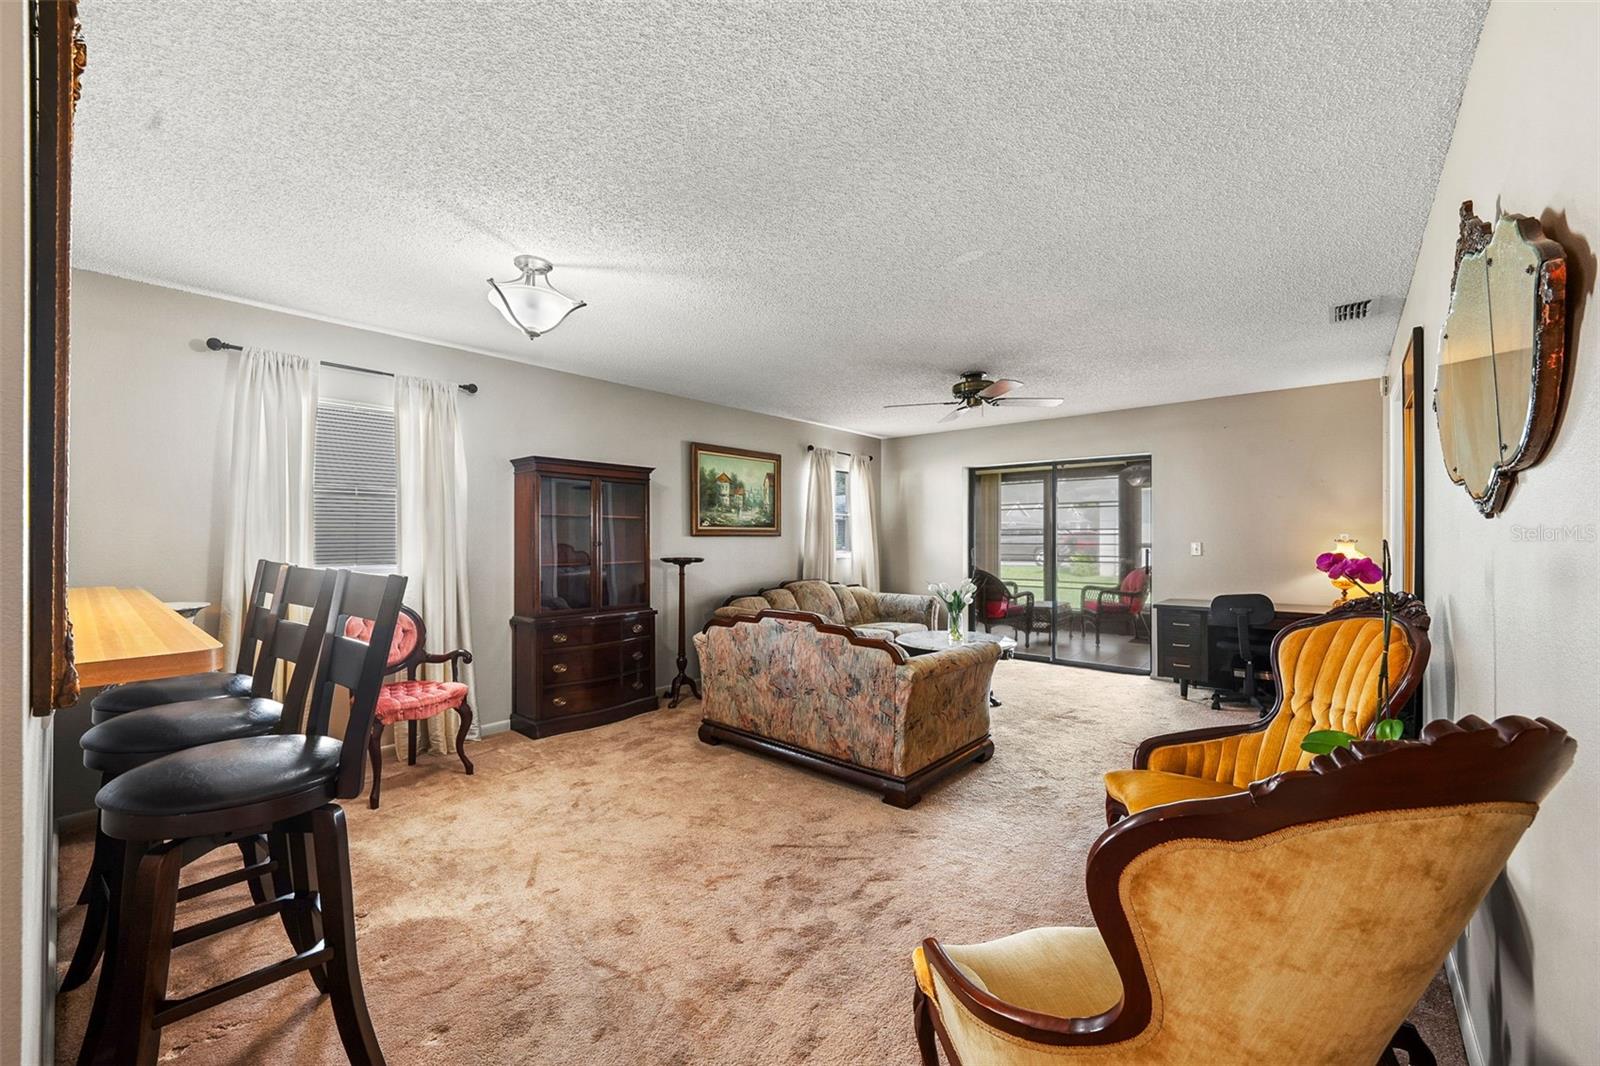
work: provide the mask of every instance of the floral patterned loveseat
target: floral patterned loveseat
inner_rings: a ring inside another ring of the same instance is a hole
[[[821,616],[825,621],[849,627],[864,635],[895,637],[907,632],[934,628],[937,623],[938,600],[930,595],[882,593],[859,586],[807,579],[786,582],[781,586],[746,595],[731,597],[714,612],[714,617],[733,617],[753,615],[768,609],[809,612]]]
[[[758,613],[719,613],[695,638],[704,692],[699,738],[709,744],[729,742],[879,790],[886,802],[906,808],[917,802],[928,788],[970,762],[985,762],[991,755],[988,690],[1000,647],[994,642],[974,643],[912,658],[885,637],[864,634],[809,613],[769,609]]]

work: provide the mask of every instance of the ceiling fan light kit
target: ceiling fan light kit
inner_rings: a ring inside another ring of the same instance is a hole
[[[552,330],[574,311],[585,306],[585,301],[571,298],[553,287],[548,277],[554,268],[550,261],[537,256],[523,254],[516,257],[513,262],[521,276],[500,283],[491,277],[487,280],[490,287],[487,298],[506,320],[532,340]]]
[[[972,370],[963,373],[951,389],[953,400],[898,404],[886,404],[885,408],[936,406],[947,406],[953,409],[937,420],[941,423],[953,421],[967,411],[980,411],[985,407],[1057,407],[1065,401],[1059,397],[1018,397],[1010,394],[1023,383],[1012,379],[989,379],[985,371]]]

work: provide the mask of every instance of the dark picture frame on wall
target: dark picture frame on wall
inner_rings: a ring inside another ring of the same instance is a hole
[[[1402,445],[1403,458],[1402,485],[1404,568],[1400,587],[1420,599],[1424,597],[1424,542],[1425,520],[1423,439],[1426,413],[1419,394],[1425,339],[1423,326],[1414,326],[1401,365]]]
[[[1403,523],[1401,533],[1404,549],[1404,568],[1400,576],[1400,590],[1413,594],[1420,602],[1425,596],[1425,488],[1424,431],[1426,411],[1419,389],[1423,371],[1425,332],[1422,326],[1414,326],[1401,362],[1402,452],[1402,493]],[[1425,722],[1425,685],[1418,685],[1402,713],[1411,735],[1418,735]]]
[[[34,4],[34,123],[32,153],[29,375],[28,556],[31,711],[43,717],[76,702],[79,691],[67,597],[67,487],[71,178],[73,117],[88,54],[73,1]]]
[[[775,453],[695,442],[690,443],[690,534],[694,536],[780,536],[782,516],[782,456]]]

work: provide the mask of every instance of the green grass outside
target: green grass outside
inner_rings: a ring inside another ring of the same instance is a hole
[[[1056,583],[1058,603],[1066,607],[1076,609],[1081,606],[1082,589],[1088,586],[1114,587],[1117,583],[1115,578],[1103,575],[1088,575],[1069,572],[1064,568],[1058,571]],[[1015,582],[1020,591],[1031,591],[1037,599],[1045,599],[1044,566],[1035,564],[1019,563],[1002,563],[999,574],[1004,581]],[[1067,563],[1069,568],[1075,564]]]

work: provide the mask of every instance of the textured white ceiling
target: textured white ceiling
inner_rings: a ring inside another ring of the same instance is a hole
[[[430,338],[591,376],[884,435],[929,431],[940,411],[883,412],[882,403],[943,398],[956,373],[974,366],[1026,381],[1025,393],[1066,396],[1063,408],[987,414],[988,423],[1377,376],[1396,320],[1330,326],[1330,304],[1405,292],[1484,12],[1483,1],[1382,5],[1263,3],[656,2],[368,3],[82,0],[91,58],[78,118],[75,261],[90,269],[238,297]],[[484,301],[485,276],[507,277],[519,251],[554,259],[556,285],[590,302],[551,335],[528,343]]]

